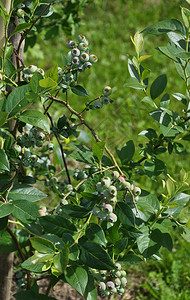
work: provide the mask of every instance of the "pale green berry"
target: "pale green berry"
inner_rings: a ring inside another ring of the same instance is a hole
[[[72,63],[73,65],[78,66],[80,63],[79,57],[75,56],[74,58],[73,56]]]
[[[38,70],[37,66],[33,65],[30,65],[28,68],[29,73],[33,73],[37,71]]]
[[[85,69],[84,65],[82,65],[78,67],[78,71],[81,72],[83,72]]]
[[[105,96],[109,96],[111,94],[112,90],[110,86],[105,86],[107,87],[104,87],[102,91]]]
[[[71,62],[73,58],[72,52],[70,52],[72,51],[68,52],[67,57],[67,63],[71,63]]]
[[[126,272],[123,270],[121,270],[121,274],[124,278],[126,276]]]
[[[124,277],[123,277],[119,280],[121,280],[121,285],[122,287],[126,286],[127,282],[127,279]]]
[[[69,192],[73,190],[73,188],[71,184],[67,184],[65,188],[66,192]]]
[[[115,266],[117,270],[121,270],[121,264],[119,263],[115,263]]]
[[[102,103],[99,101],[95,101],[94,106],[97,110],[98,109],[102,108]]]
[[[117,278],[113,281],[115,282],[115,286],[120,286],[121,284],[121,282],[119,278]]]
[[[88,48],[86,44],[84,43],[79,43],[78,48],[80,49],[78,50],[85,51],[88,49]]]
[[[49,143],[48,146],[48,148],[51,152],[54,148],[54,144],[53,143]]]
[[[45,75],[45,73],[43,69],[42,68],[38,68],[37,71],[38,72],[43,76]]]
[[[97,215],[97,217],[101,220],[105,220],[106,218],[106,214],[102,211],[100,211]]]
[[[69,40],[68,42],[67,40],[66,46],[67,44],[67,48],[71,49],[75,47],[75,42],[71,40]]]
[[[118,171],[113,171],[112,175],[114,179],[118,179],[120,174],[119,173]]]
[[[125,291],[124,288],[120,288],[118,291],[119,296],[120,295],[124,294]]]
[[[117,194],[117,190],[115,186],[112,185],[108,187],[108,192],[109,192],[111,196],[116,196]]]
[[[106,284],[106,285],[108,289],[112,289],[115,288],[115,285],[113,281],[108,281]]]
[[[65,199],[64,198],[61,202],[62,205],[67,205],[68,203],[69,202]]]
[[[99,192],[103,191],[102,190],[102,186],[100,182],[99,181],[96,185],[96,190]]]
[[[89,55],[87,53],[83,52],[82,52],[80,56],[81,63],[82,61],[83,63],[89,61]]]
[[[101,185],[107,188],[110,187],[111,181],[110,177],[106,176],[104,177],[103,177],[101,181]]]
[[[98,61],[98,57],[96,55],[92,54],[89,56],[89,61],[92,63],[96,63]]]
[[[102,207],[104,208],[104,212],[107,213],[112,213],[113,212],[113,208],[110,204],[106,204]]]
[[[99,284],[99,288],[101,291],[105,291],[106,289],[106,284],[104,282],[100,282]]]
[[[80,56],[80,50],[77,48],[75,48],[71,50],[72,55],[75,56]]]
[[[107,200],[112,203],[116,203],[117,201],[117,197],[115,195],[114,197],[112,197],[109,199]]]
[[[138,187],[134,187],[134,191],[135,195],[140,195],[141,193],[141,189]]]
[[[121,277],[121,272],[119,271],[117,271],[114,273],[115,277]]]
[[[117,220],[117,215],[113,214],[115,213],[111,213],[107,216],[107,220],[112,223],[115,223]]]
[[[84,35],[83,34],[79,34],[81,35],[78,35],[77,40],[80,42],[78,43],[85,42],[86,39]]]
[[[110,99],[108,97],[104,96],[104,98],[103,96],[101,100],[103,104],[109,104],[110,103]]]
[[[87,69],[91,69],[92,65],[90,62],[86,62],[84,65],[84,68]]]
[[[61,67],[58,67],[58,76],[61,77],[62,75],[62,73],[63,71]]]
[[[123,182],[122,183],[122,187],[126,189],[131,189],[131,185],[130,182],[125,181]]]
[[[24,18],[25,14],[24,10],[22,9],[18,9],[17,12],[17,16],[21,18]]]

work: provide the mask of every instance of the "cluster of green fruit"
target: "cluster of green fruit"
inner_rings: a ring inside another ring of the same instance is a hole
[[[38,67],[34,65],[30,65],[29,67],[26,67],[22,70],[23,74],[23,78],[26,80],[32,79],[31,78],[35,72],[37,72],[41,74],[43,77],[45,73],[43,69],[39,68]]]
[[[29,127],[29,130],[25,131],[24,134],[18,135],[17,140],[17,144],[21,146],[22,147],[30,148],[31,147],[40,147],[44,144],[45,138],[46,138],[44,133],[40,131],[39,131],[34,127]]]
[[[101,271],[94,269],[91,270],[91,273],[93,276],[98,285],[98,289],[100,296],[104,297],[105,296],[109,296],[114,294],[118,294],[120,295],[124,294],[125,290],[126,289],[124,289],[127,283],[126,274],[126,272],[124,271],[119,263],[115,263],[116,268],[115,269],[110,271],[106,270],[101,270]]]

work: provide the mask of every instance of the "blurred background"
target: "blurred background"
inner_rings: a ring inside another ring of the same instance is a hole
[[[96,0],[92,1],[84,1],[87,5],[80,13],[80,22],[77,27],[71,21],[72,33],[61,32],[50,40],[43,30],[38,37],[38,42],[33,48],[29,46],[25,54],[25,65],[34,64],[46,70],[54,65],[63,66],[63,55],[67,55],[66,41],[70,39],[76,40],[77,35],[81,33],[85,35],[89,41],[90,52],[98,56],[98,63],[92,69],[81,74],[79,83],[86,88],[89,94],[89,100],[70,94],[70,102],[73,107],[80,111],[85,107],[85,102],[93,99],[100,95],[104,86],[109,85],[113,88],[112,98],[114,103],[106,105],[100,110],[92,110],[86,113],[87,120],[114,153],[116,148],[121,148],[128,140],[133,139],[135,143],[137,156],[140,149],[138,145],[144,143],[144,139],[137,135],[143,130],[150,127],[157,128],[157,125],[148,114],[149,108],[141,101],[144,96],[143,92],[124,87],[125,81],[129,78],[128,67],[128,59],[136,54],[130,38],[136,31],[140,31],[152,24],[165,19],[175,18],[181,20],[180,6],[190,7],[186,1],[174,0],[143,0],[139,1],[129,0]],[[178,233],[173,233],[174,242],[174,249],[170,254],[165,248],[162,252],[164,260],[137,264],[133,266],[128,265],[128,293],[125,299],[152,299],[171,300],[175,299],[184,300],[190,300],[190,248],[186,241],[182,240]],[[144,64],[150,71],[150,82],[153,82],[156,77],[161,74],[166,74],[168,81],[166,92],[171,93],[177,92],[185,94],[185,85],[178,75],[172,62],[154,48],[167,44],[167,36],[149,36],[145,38],[142,55],[153,55]],[[172,154],[172,158],[164,156],[160,159],[167,160],[169,164],[168,172],[174,179],[178,181],[179,172],[183,167],[187,172],[190,161],[188,156]],[[155,192],[160,192],[162,176],[155,182],[144,176],[136,175],[135,179],[140,187]],[[55,118],[62,116],[65,112],[56,109],[53,113]],[[178,111],[182,109],[181,104],[176,102],[170,104]]]

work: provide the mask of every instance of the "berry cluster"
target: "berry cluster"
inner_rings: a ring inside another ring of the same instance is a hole
[[[25,133],[18,136],[17,139],[17,144],[23,147],[29,148],[32,147],[41,147],[45,141],[45,135],[44,133],[39,131],[34,127],[29,127],[29,130],[25,131]],[[51,146],[52,148],[52,143]]]
[[[101,297],[112,295],[115,294],[123,295],[125,291],[125,287],[127,283],[126,274],[126,272],[124,271],[119,263],[115,263],[116,268],[115,269],[110,271],[106,270],[101,270],[101,271],[93,269],[92,268],[91,272],[98,285],[98,290]]]
[[[39,68],[38,67],[34,65],[30,65],[30,66],[23,69],[23,78],[26,80],[32,79],[31,78],[35,72],[37,72],[41,74],[43,77],[45,73],[43,69]]]

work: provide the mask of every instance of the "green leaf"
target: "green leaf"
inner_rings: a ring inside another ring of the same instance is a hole
[[[16,26],[16,27],[13,31],[10,36],[11,38],[15,33],[19,33],[31,27],[31,24],[27,23],[23,23]]]
[[[145,103],[154,108],[156,107],[155,103],[154,102],[150,97],[146,96],[140,101],[144,103]]]
[[[27,107],[29,103],[26,98],[25,95],[26,93],[30,91],[30,84],[29,84],[15,88],[8,96],[5,105],[5,111],[9,113],[9,117],[11,117],[15,115],[21,111],[26,107]]]
[[[102,270],[111,270],[115,268],[115,267],[110,257],[106,251],[99,245],[96,243],[90,241],[86,241],[82,242],[79,240],[79,243],[81,251],[80,256],[80,260],[85,264],[90,267]]]
[[[150,177],[154,178],[158,176],[163,172],[164,172],[165,168],[165,166],[164,162],[156,158],[153,160],[146,160],[145,165],[144,163],[144,168],[147,175]]]
[[[30,238],[30,240],[31,243],[33,248],[39,252],[42,253],[53,253],[55,252],[55,248],[53,244],[53,243],[46,239],[39,237],[34,237]]]
[[[92,149],[94,157],[96,158],[98,163],[100,163],[101,160],[103,156],[105,144],[105,142],[97,142],[97,143],[93,145]]]
[[[179,215],[179,221],[182,223],[187,223],[190,218],[190,206],[186,206],[188,207],[183,208]]]
[[[53,67],[48,70],[45,74],[45,78],[50,78],[56,82],[58,81],[58,66],[57,65]]]
[[[169,124],[169,126],[160,125],[160,132],[166,137],[175,137],[178,133],[179,135],[179,131],[175,128],[173,128],[173,124]]]
[[[15,242],[13,240],[10,234],[6,231],[0,236],[0,252],[3,253],[9,253],[13,252],[17,250],[17,246]]]
[[[83,96],[87,97],[88,95],[88,94],[85,88],[79,85],[77,85],[71,88],[71,89],[73,93],[79,96]]]
[[[68,205],[64,205],[64,214],[68,215],[72,217],[79,218],[84,218],[88,216],[90,212],[89,211],[89,210],[84,207],[79,205],[67,204]]]
[[[190,195],[188,195],[184,193],[180,193],[176,195],[170,200],[169,205],[173,203],[177,203],[179,205],[168,209],[165,213],[166,213],[174,217],[174,218],[178,218],[179,215],[185,205],[186,205],[190,198]]]
[[[163,108],[168,108],[170,101],[170,96],[167,92],[166,94],[164,94],[160,102],[160,107]]]
[[[69,155],[74,159],[78,161],[83,162],[89,164],[93,164],[94,162],[94,160],[93,153],[91,149],[85,145],[74,145],[75,150],[70,153]]]
[[[131,78],[127,79],[127,80],[124,85],[124,87],[128,87],[136,89],[144,89],[145,87],[144,85],[140,84],[140,82],[135,78]]]
[[[124,255],[120,260],[120,263],[125,264],[123,265],[128,264],[132,265],[130,264],[135,264],[139,263],[143,261],[142,258],[141,258],[138,256],[134,254],[126,254],[128,255]]]
[[[88,272],[85,268],[77,266],[71,266],[66,269],[65,276],[67,282],[87,300],[93,300],[97,299],[97,291],[94,286],[94,281],[92,276],[88,274]]]
[[[21,264],[22,268],[28,270],[32,272],[41,273],[42,271],[42,269],[44,265],[44,263],[39,263],[33,264],[31,261],[31,257],[30,257]]]
[[[63,250],[59,253],[54,256],[53,262],[56,269],[62,274],[65,270],[68,263],[69,255],[69,251],[67,247],[65,247],[65,250]]]
[[[52,79],[49,77],[48,78],[42,79],[39,81],[39,86],[45,89],[49,90],[53,89],[57,86],[57,82],[56,82]]]
[[[118,149],[116,150],[117,154],[119,157],[122,164],[127,164],[132,158],[135,152],[135,149],[134,142],[131,140],[129,141],[123,146],[121,150]]]
[[[19,291],[18,293],[14,294],[14,297],[18,300],[35,300],[33,299],[38,300],[57,300],[53,297],[52,297],[42,294],[37,294],[33,291],[32,290],[29,290],[25,291]]]
[[[150,140],[155,139],[153,138],[157,138],[157,135],[155,130],[150,128],[146,129],[148,130],[143,130],[143,131],[139,133],[139,135],[144,136],[145,136]]]
[[[149,193],[145,191],[142,191],[141,195],[140,195],[138,200],[137,203],[138,208],[142,209],[150,213],[155,214],[160,210],[160,205],[159,201],[156,197],[156,196]]]
[[[33,186],[22,184],[15,184],[9,193],[8,198],[12,200],[25,200],[33,202],[38,201],[48,196]]]
[[[52,233],[57,235],[62,238],[62,234],[65,232],[77,232],[77,230],[75,226],[67,219],[62,216],[55,215],[51,215],[49,216],[45,216],[40,218],[40,224],[45,228],[48,233]]]
[[[157,229],[162,233],[158,233],[162,235],[162,246],[166,248],[170,251],[172,251],[173,246],[173,242],[170,234],[169,233],[168,229],[165,224],[163,224],[155,223],[153,227],[154,230]]]
[[[4,111],[0,111],[0,127],[5,123],[7,119],[8,113]]]
[[[10,167],[8,158],[4,150],[0,149],[0,172],[3,171],[8,171],[8,172],[10,171]]]
[[[135,218],[134,214],[129,205],[123,202],[117,202],[116,207],[116,215],[117,215],[120,222],[124,225],[131,226],[131,227],[135,227]]]
[[[150,95],[153,100],[160,96],[165,89],[167,84],[167,78],[165,74],[163,74],[159,76],[155,79],[150,88]]]
[[[19,120],[23,122],[27,123],[40,128],[50,133],[50,127],[49,122],[46,116],[42,113],[38,111],[34,110],[26,110],[19,116]]]
[[[181,234],[184,239],[189,242],[190,242],[190,228],[183,227],[183,229],[181,229],[182,233],[183,234]]]
[[[151,234],[149,234],[149,229],[147,226],[143,225],[140,229],[143,234],[141,236],[137,237],[137,245],[140,252],[145,258],[150,258],[154,253],[155,255],[162,245],[162,236],[161,232],[157,229],[153,230]]]
[[[5,63],[5,67],[4,65],[5,71],[5,75],[6,73],[7,77],[11,77],[15,72],[16,70],[11,60],[7,58],[6,57]]]
[[[113,250],[114,254],[118,255],[126,249],[128,242],[128,238],[120,238],[115,244],[113,248]]]
[[[52,260],[53,256],[54,256],[54,252],[50,253],[42,253],[35,251],[35,254],[31,257],[30,262],[33,264],[42,263],[42,262],[44,263],[49,261]]]
[[[103,246],[106,246],[107,240],[106,242],[106,238],[104,232],[101,227],[97,224],[93,223],[90,223],[87,229],[85,234],[87,238],[91,241]]]
[[[186,31],[185,28],[181,22],[175,19],[167,19],[169,20],[165,20],[155,23],[155,24],[148,27],[141,32],[141,33],[148,34],[158,35],[167,33],[173,31],[178,31],[183,34],[181,35],[186,35]]]
[[[24,223],[30,223],[35,220],[36,220],[38,213],[38,207],[33,203],[29,201],[25,200],[16,200],[11,202],[14,206],[14,211],[13,209],[12,215],[17,219]]]
[[[33,93],[39,93],[41,88],[40,89],[39,82],[42,78],[43,79],[42,73],[41,75],[39,72],[35,72],[31,79],[30,80],[30,87]]]
[[[0,202],[0,218],[2,218],[9,215],[10,214],[11,214],[14,208],[14,206],[12,204],[8,203],[6,203]]]

